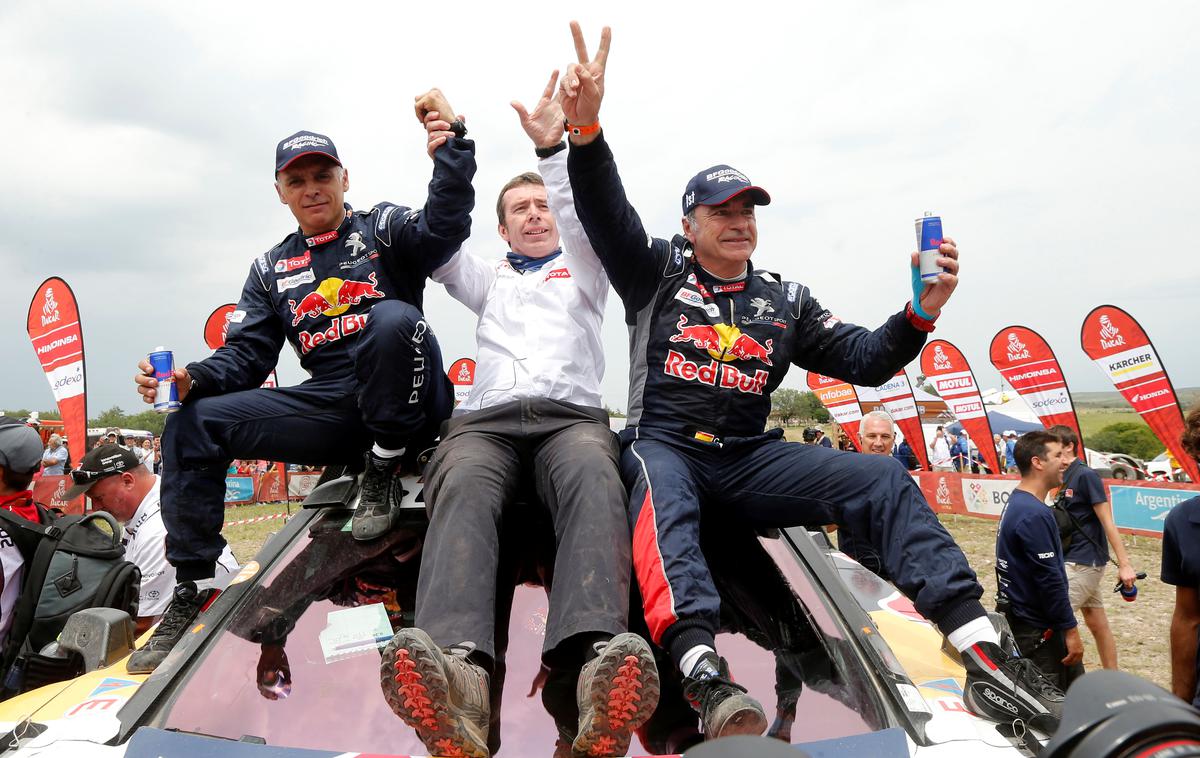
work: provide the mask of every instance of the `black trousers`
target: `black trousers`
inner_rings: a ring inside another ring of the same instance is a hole
[[[354,375],[316,377],[295,387],[247,390],[191,400],[168,418],[162,441],[163,473],[161,487],[162,516],[168,532],[167,555],[181,581],[213,577],[216,560],[226,543],[220,534],[224,519],[225,478],[229,463],[235,459],[265,459],[317,466],[358,462],[373,440],[390,449],[431,441],[452,407],[452,389],[444,373],[439,345],[420,312],[409,303],[391,300],[376,304],[355,349]]]
[[[1063,631],[1036,627],[1017,618],[1010,613],[1006,615],[1013,632],[1018,649],[1023,656],[1033,661],[1048,679],[1065,692],[1072,682],[1084,674],[1085,670],[1081,662],[1066,667],[1061,661],[1068,654]]]
[[[628,616],[631,551],[625,492],[617,467],[617,441],[603,411],[545,399],[524,399],[450,419],[427,471],[425,495],[430,518],[416,597],[416,623],[441,647],[471,640],[478,651],[495,660],[498,646],[496,637],[497,571],[503,551],[521,548],[503,544],[514,537],[505,533],[504,519],[522,492],[522,472],[530,472],[534,493],[552,522],[556,553],[553,566],[543,658],[548,661],[561,643],[580,633],[615,635],[625,631]],[[534,545],[539,535],[517,535]]]

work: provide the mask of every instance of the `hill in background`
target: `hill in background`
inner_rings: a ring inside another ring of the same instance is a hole
[[[1078,409],[1108,409],[1131,410],[1128,404],[1117,391],[1108,392],[1072,392],[1071,397]],[[1200,387],[1190,387],[1188,388],[1177,388],[1176,392],[1185,413],[1190,409],[1200,403]]]

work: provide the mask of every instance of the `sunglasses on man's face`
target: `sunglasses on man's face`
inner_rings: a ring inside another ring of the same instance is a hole
[[[89,471],[76,469],[71,471],[72,478],[75,484],[80,485],[93,483],[106,477],[122,473],[122,471],[116,469],[96,471]]]

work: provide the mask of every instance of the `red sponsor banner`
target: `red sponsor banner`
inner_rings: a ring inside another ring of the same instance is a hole
[[[204,341],[210,349],[215,350],[225,345],[227,338],[230,323],[239,323],[245,314],[236,310],[236,304],[228,303],[216,308],[207,318],[204,328]],[[271,388],[278,387],[277,372],[273,369],[268,377],[261,386],[265,388]]]
[[[87,449],[87,419],[84,345],[77,302],[71,288],[61,278],[53,277],[47,279],[39,286],[30,303],[27,318],[27,331],[38,359],[46,375],[63,421],[71,456],[76,465]],[[82,497],[72,504],[73,512],[82,512]]]
[[[857,394],[853,386],[839,379],[832,378],[809,370],[807,377],[808,386],[818,397],[849,438],[856,451],[860,450],[859,429],[863,415]]]
[[[1078,458],[1086,461],[1082,434],[1065,379],[1053,350],[1039,334],[1024,326],[1009,326],[999,331],[993,338],[990,349],[991,362],[1001,375],[1032,409],[1047,429],[1056,425],[1064,425],[1074,430],[1081,442],[1077,449]]]
[[[965,513],[965,508],[960,481],[960,475],[954,473],[940,472],[923,472],[912,473],[931,508],[937,513]]]
[[[888,382],[872,389],[875,395],[886,410],[892,417],[920,463],[922,468],[926,470],[930,469],[927,449],[918,411],[910,381],[902,368]]]
[[[955,346],[944,340],[933,340],[926,344],[921,354],[920,361],[923,373],[934,385],[939,395],[947,404],[949,410],[963,426],[974,441],[989,470],[994,472],[1001,470],[993,441],[993,434],[976,380],[965,357]]]
[[[1145,421],[1194,482],[1200,482],[1200,465],[1183,449],[1180,438],[1184,429],[1183,416],[1176,394],[1163,365],[1147,335],[1134,318],[1121,309],[1111,305],[1103,305],[1094,309],[1085,317],[1081,330],[1081,344],[1084,351],[1109,377],[1114,386]]]
[[[460,358],[452,363],[447,372],[448,377],[454,387],[455,407],[467,399],[473,386],[476,367],[476,362],[469,358]]]
[[[229,325],[234,316],[237,306],[231,302],[217,307],[207,318],[204,329],[204,341],[210,349],[215,350],[224,345],[226,341]]]
[[[66,501],[65,496],[67,490],[72,484],[70,476],[43,476],[36,479],[32,485],[34,500],[50,508],[58,509],[70,514],[83,514],[84,500],[83,495],[73,501]]]

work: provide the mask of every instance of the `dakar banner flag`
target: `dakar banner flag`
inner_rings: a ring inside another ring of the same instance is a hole
[[[230,323],[240,319],[236,311],[236,305],[232,303],[227,303],[216,308],[207,318],[204,328],[204,341],[210,349],[215,350],[225,345]],[[279,387],[276,372],[274,368],[261,386],[265,388]]]
[[[1062,424],[1072,429],[1082,442],[1077,447],[1077,456],[1086,461],[1081,431],[1065,379],[1055,355],[1046,341],[1037,332],[1022,326],[1009,326],[999,331],[993,338],[990,349],[991,363],[1016,392],[1032,409],[1046,428]]]
[[[806,374],[808,386],[818,397],[849,438],[855,450],[860,450],[859,439],[859,429],[862,416],[862,412],[858,397],[853,386],[839,379],[832,378],[810,371]]]
[[[63,421],[72,460],[77,466],[87,449],[87,412],[83,338],[76,299],[70,287],[61,278],[53,277],[44,281],[38,288],[31,302],[27,317],[27,331],[38,359],[46,375]]]
[[[923,470],[930,470],[924,435],[910,382],[904,370],[902,369],[886,383],[874,388],[874,392],[885,409],[893,418],[913,452],[917,457]]]
[[[1002,471],[993,442],[993,434],[976,380],[964,356],[955,346],[941,339],[928,342],[921,352],[920,363],[924,374],[933,384],[939,395],[947,404],[949,410],[968,432],[991,472],[998,473]]]
[[[1183,417],[1175,391],[1157,354],[1147,335],[1134,318],[1121,309],[1111,305],[1103,305],[1092,310],[1085,318],[1081,331],[1082,349],[1108,376],[1116,388],[1145,421],[1194,482],[1200,481],[1200,467],[1183,449],[1180,438],[1184,428]]]

